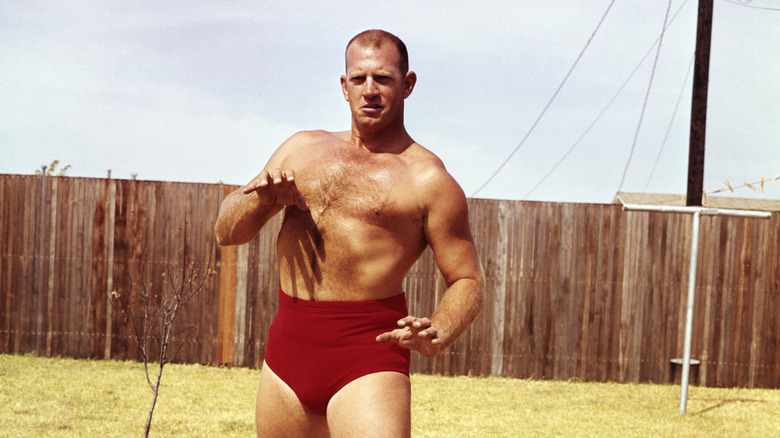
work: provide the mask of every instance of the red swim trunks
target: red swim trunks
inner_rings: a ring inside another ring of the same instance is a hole
[[[330,398],[348,383],[360,377],[377,372],[392,371],[409,375],[410,351],[394,343],[378,344],[375,338],[380,334],[396,328],[398,320],[408,315],[404,294],[382,300],[347,302],[310,301],[293,298],[279,289],[279,310],[270,327],[265,354],[265,364],[293,390],[303,405],[319,415],[325,415]]]

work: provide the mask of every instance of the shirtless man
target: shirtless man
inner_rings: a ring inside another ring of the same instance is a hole
[[[270,218],[284,209],[284,220],[278,236],[277,253],[280,270],[279,311],[270,327],[256,404],[257,435],[263,437],[324,436],[399,437],[410,436],[410,408],[409,355],[412,350],[431,358],[456,340],[467,329],[482,308],[484,278],[470,230],[466,200],[463,191],[436,156],[415,142],[404,127],[404,101],[415,87],[416,73],[409,71],[405,46],[396,36],[376,29],[358,34],[346,47],[346,75],[341,77],[342,90],[352,113],[350,132],[298,132],[280,146],[259,175],[224,199],[215,228],[220,245],[235,245],[250,241]],[[408,316],[402,286],[405,274],[430,244],[437,264],[448,287],[441,304],[430,318]]]

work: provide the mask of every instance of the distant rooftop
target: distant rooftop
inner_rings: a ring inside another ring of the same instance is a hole
[[[705,196],[701,202],[704,207],[728,209],[771,211],[780,211],[780,200],[768,199],[755,199],[724,197],[709,196]],[[625,203],[629,204],[682,206],[686,205],[686,195],[633,193],[619,192],[613,201],[614,204],[621,204],[619,197]]]

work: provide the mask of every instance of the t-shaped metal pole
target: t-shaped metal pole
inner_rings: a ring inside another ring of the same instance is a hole
[[[684,347],[681,382],[681,392],[679,408],[679,414],[684,415],[686,411],[690,371],[692,334],[698,255],[698,248],[700,229],[700,218],[702,214],[715,216],[720,215],[737,216],[759,218],[771,218],[771,212],[761,211],[741,210],[674,206],[627,204],[619,198],[624,210],[660,212],[692,213],[693,217],[688,291],[687,302]]]

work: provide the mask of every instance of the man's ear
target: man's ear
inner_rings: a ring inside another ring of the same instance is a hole
[[[408,97],[412,92],[416,83],[417,79],[416,72],[410,71],[405,74],[404,81],[405,86],[404,91],[404,99]]]
[[[347,87],[347,79],[345,75],[340,76],[340,81],[343,94],[346,101],[349,101]]]

